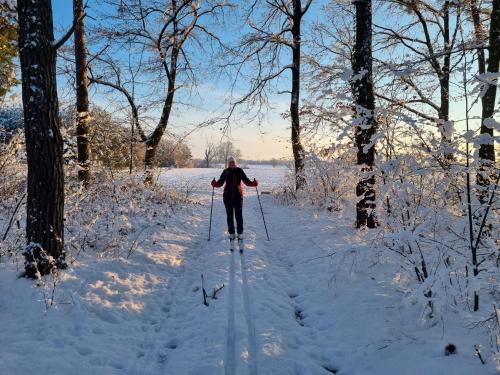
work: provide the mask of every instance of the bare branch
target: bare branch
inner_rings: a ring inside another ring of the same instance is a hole
[[[77,25],[84,19],[85,15],[86,14],[82,14],[78,19],[74,19],[73,23],[69,30],[59,39],[59,41],[53,43],[53,50],[56,51],[65,44],[68,39],[72,36]]]

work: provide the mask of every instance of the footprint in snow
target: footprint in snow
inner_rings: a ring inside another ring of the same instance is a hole
[[[173,338],[165,344],[165,347],[172,350],[176,349],[178,345],[178,341],[177,338]]]
[[[91,348],[85,347],[77,347],[76,349],[79,354],[83,356],[87,356],[93,353],[93,350]]]
[[[304,318],[302,310],[296,307],[294,313],[295,314],[295,318],[297,322],[300,326],[304,326],[304,321],[303,323]]]
[[[92,328],[92,333],[96,334],[97,335],[101,335],[105,333],[104,329],[103,329],[100,327],[96,327]]]
[[[336,374],[338,373],[338,369],[334,368],[336,367],[326,366],[322,366],[325,370],[329,372],[329,373]]]
[[[158,353],[157,356],[157,361],[160,365],[165,363],[167,360],[167,354],[165,353]]]
[[[161,310],[163,311],[161,312],[168,313],[166,314],[170,313],[170,310],[171,308],[169,303],[167,304],[164,306],[163,306]]]

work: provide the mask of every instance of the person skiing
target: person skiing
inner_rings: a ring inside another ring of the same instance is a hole
[[[237,166],[236,160],[233,156],[229,156],[227,160],[228,162],[228,168],[224,169],[218,181],[214,178],[211,183],[212,187],[217,188],[221,187],[225,184],[223,195],[223,201],[226,209],[228,230],[231,240],[235,239],[234,215],[236,219],[237,226],[236,230],[239,240],[243,240],[243,217],[242,213],[243,203],[243,189],[241,183],[243,182],[246,186],[253,187],[257,187],[259,182],[255,179],[252,181],[248,178],[243,170]]]

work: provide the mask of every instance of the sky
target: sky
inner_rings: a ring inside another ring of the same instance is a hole
[[[229,131],[221,131],[221,126],[214,126],[195,131],[186,138],[195,158],[201,158],[208,142],[217,143],[222,140],[230,139],[241,152],[242,157],[246,159],[261,160],[274,158],[279,159],[290,159],[292,155],[290,140],[290,122],[282,118],[281,114],[287,111],[289,96],[285,94],[272,98],[272,109],[266,113],[266,117],[261,126],[247,121],[230,121]],[[193,109],[174,105],[172,112],[169,130],[180,136],[192,130],[195,124],[205,121],[215,113],[217,109],[227,97],[228,83],[223,78],[218,81],[213,79],[209,84],[203,84],[197,89],[198,93],[192,97],[180,97],[182,103],[192,99]],[[56,33],[60,34],[69,27],[72,21],[72,2],[68,0],[52,0],[53,8],[54,25]],[[107,108],[115,99],[120,100],[124,98],[101,94],[91,90],[91,102],[100,106]],[[89,0],[90,8],[87,12],[92,15],[96,11],[96,4],[99,3],[98,11],[102,11],[104,5],[98,1]],[[59,76],[58,81],[60,87],[66,85],[67,78]],[[222,30],[223,38],[230,38],[231,30]],[[70,90],[60,89],[60,97],[63,92],[70,94]],[[88,23],[94,23],[98,20],[88,19]],[[152,116],[158,116],[159,112]]]
[[[176,96],[179,102],[188,103],[192,106],[174,105],[169,130],[179,136],[190,133],[186,140],[191,149],[195,158],[201,158],[208,142],[218,142],[228,136],[246,159],[290,159],[292,155],[290,143],[290,122],[281,115],[287,112],[289,104],[289,94],[276,95],[270,96],[271,106],[260,127],[254,122],[240,122],[235,120],[230,122],[229,132],[222,132],[219,126],[204,128],[191,133],[195,124],[205,121],[216,113],[220,115],[220,109],[228,104],[228,92],[229,86],[228,77],[218,77],[214,75],[210,78],[206,76],[194,95],[180,94]],[[56,34],[60,34],[69,27],[72,21],[72,0],[52,0],[54,21]],[[118,95],[107,93],[101,91],[91,90],[91,101],[95,104],[111,110],[116,103],[123,103],[123,98]],[[99,17],[99,12],[106,11],[108,6],[99,0],[89,0],[90,7],[88,12],[91,17],[87,20],[88,24],[96,24],[101,21]],[[72,101],[72,90],[68,89],[67,81],[68,77],[59,76],[58,81],[60,88],[59,93],[62,101]],[[219,30],[221,37],[226,40],[232,40],[242,26],[232,23]],[[463,102],[457,101],[451,103],[451,114],[453,119],[463,119],[465,115]],[[322,17],[321,8],[322,0],[314,1],[307,17],[306,22]],[[374,17],[374,23],[388,22],[382,19],[385,15],[376,13]],[[152,117],[159,116],[158,110],[150,112]],[[458,122],[456,126],[460,129],[464,127],[464,122]],[[283,88],[287,88],[289,82],[285,79]],[[210,76],[210,69],[204,73]],[[472,113],[477,113],[478,105]],[[301,93],[303,99],[307,92]],[[162,97],[161,91],[157,97]],[[245,86],[238,88],[244,90]]]

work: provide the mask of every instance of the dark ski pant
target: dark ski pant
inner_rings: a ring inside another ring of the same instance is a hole
[[[228,230],[229,234],[235,234],[234,217],[236,215],[237,231],[238,235],[243,233],[243,220],[242,209],[243,199],[240,197],[234,199],[224,198],[224,202],[226,210]]]

